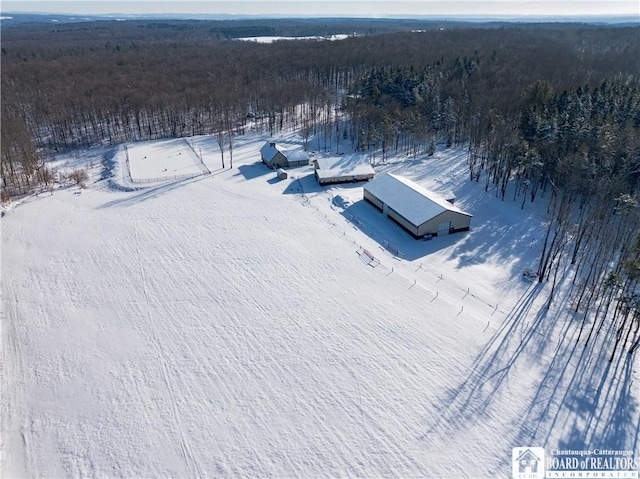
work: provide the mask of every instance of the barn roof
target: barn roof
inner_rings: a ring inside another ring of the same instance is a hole
[[[317,164],[316,173],[319,178],[334,178],[356,176],[374,175],[375,171],[366,158],[360,155],[353,155],[336,158],[318,158],[314,160]]]
[[[429,191],[412,181],[397,175],[386,173],[369,182],[364,188],[395,211],[415,225],[418,226],[447,211],[451,211],[463,215],[471,217],[472,215],[463,211],[436,194]]]

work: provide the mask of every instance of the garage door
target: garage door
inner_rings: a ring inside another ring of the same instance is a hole
[[[438,236],[447,235],[449,234],[450,226],[450,222],[445,222],[447,223],[440,223],[438,226]]]

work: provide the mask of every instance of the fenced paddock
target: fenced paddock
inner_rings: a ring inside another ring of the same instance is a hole
[[[131,181],[135,183],[146,183],[193,177],[210,173],[192,146],[184,139],[171,139],[169,140],[137,143],[128,145],[125,149],[126,161]]]

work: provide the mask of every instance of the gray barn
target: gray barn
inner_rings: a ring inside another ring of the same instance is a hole
[[[284,150],[277,145],[275,141],[267,141],[260,150],[262,161],[271,168],[291,167],[309,165],[309,155],[304,151],[300,149],[296,150]]]
[[[364,198],[405,229],[414,237],[419,238],[431,235],[434,236],[469,230],[472,215],[461,210],[449,202],[408,179],[388,173],[377,177],[377,178],[364,185]]]

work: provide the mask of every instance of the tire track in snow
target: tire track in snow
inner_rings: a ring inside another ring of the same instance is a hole
[[[7,443],[10,430],[9,425],[13,424],[18,417],[22,422],[19,427],[24,457],[25,476],[36,477],[40,475],[34,460],[32,422],[24,400],[26,377],[24,354],[16,330],[16,323],[18,319],[18,299],[14,288],[15,280],[3,280],[6,294],[9,298],[3,298],[6,310],[1,327],[2,334],[1,359],[0,367],[2,383],[2,394],[3,398],[1,414],[2,434],[0,434],[0,463],[4,469],[6,465]]]
[[[368,437],[372,447],[380,458],[385,461],[386,471],[385,476],[390,474],[389,464],[388,463],[378,447],[377,442],[374,438],[367,424],[367,419],[365,418],[365,414],[362,397],[362,393],[359,380],[352,368],[347,369],[348,373],[352,376],[356,385],[358,397],[358,407],[360,415],[361,424]]]
[[[142,283],[142,290],[147,311],[148,327],[151,332],[154,346],[167,392],[169,397],[169,401],[174,422],[179,434],[181,452],[186,464],[190,477],[205,477],[205,476],[191,448],[187,435],[186,435],[180,418],[175,391],[171,379],[168,369],[166,358],[164,354],[157,334],[157,330],[152,316],[151,301],[148,293],[146,275],[140,249],[138,227],[134,220],[135,246]]]

